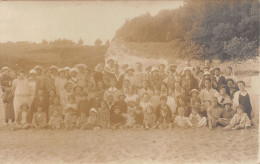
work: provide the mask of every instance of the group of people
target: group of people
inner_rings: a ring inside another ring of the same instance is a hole
[[[221,71],[218,67],[212,68],[210,61],[206,60],[203,66],[191,66],[189,61],[185,61],[185,66],[177,71],[177,65],[173,64],[167,66],[163,64],[149,66],[144,69],[142,63],[137,62],[133,68],[127,64],[121,65],[113,59],[108,59],[105,64],[101,63],[96,66],[93,70],[89,68],[84,64],[78,64],[71,68],[68,67],[62,68],[55,66],[44,68],[38,65],[28,71],[21,69],[17,72],[7,67],[3,67],[1,72],[0,81],[5,119],[5,125],[13,130],[26,129],[32,128],[43,129],[49,128],[54,129],[59,129],[64,128],[68,130],[74,129],[91,130],[112,128],[110,129],[138,128],[153,129],[157,128],[162,129],[178,127],[181,128],[192,128],[207,127],[213,129],[219,126],[227,130],[248,128],[252,126],[252,105],[250,99],[250,95],[245,88],[245,82],[238,80],[230,66]]]

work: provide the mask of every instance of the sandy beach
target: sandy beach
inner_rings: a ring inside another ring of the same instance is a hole
[[[114,131],[110,130],[90,131],[73,130],[68,132],[64,130],[57,131],[47,130],[32,130],[10,131],[4,128],[0,132],[1,143],[0,154],[0,160],[4,163],[95,163],[253,163],[257,163],[258,157],[258,131],[255,126],[249,130],[231,131],[226,132],[221,129],[211,130],[207,128],[201,129],[176,129],[168,130],[144,130],[140,129],[134,130],[118,130]]]

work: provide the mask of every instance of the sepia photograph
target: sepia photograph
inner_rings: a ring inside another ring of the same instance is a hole
[[[75,164],[84,163],[117,164],[260,164],[259,127],[260,78],[259,73],[259,0],[178,0],[110,1],[0,1],[0,163],[7,164]]]

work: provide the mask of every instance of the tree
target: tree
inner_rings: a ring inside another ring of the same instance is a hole
[[[255,58],[258,56],[257,49],[257,45],[255,41],[250,42],[247,38],[238,38],[236,37],[227,42],[225,42],[225,51],[228,57],[234,61],[238,61]]]
[[[183,57],[187,60],[196,59],[202,59],[204,54],[204,50],[202,49],[205,47],[196,44],[195,42],[191,41],[184,49],[183,53]]]
[[[100,46],[102,43],[103,42],[99,39],[98,38],[95,42],[96,47],[97,46]]]
[[[78,45],[83,45],[84,43],[84,41],[80,38],[78,42]]]

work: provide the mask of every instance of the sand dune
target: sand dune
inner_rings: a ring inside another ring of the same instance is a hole
[[[5,129],[0,131],[1,144],[0,153],[0,161],[7,163],[97,163],[185,163],[257,163],[258,155],[258,131],[256,127],[249,130],[234,131],[226,132],[220,129],[216,130],[210,130],[206,128],[204,129],[183,129],[161,130],[116,130],[86,131],[76,130],[67,132],[63,130],[58,131],[46,130],[9,131]]]

